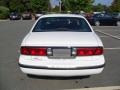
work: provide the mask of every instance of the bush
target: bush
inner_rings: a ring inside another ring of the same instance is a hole
[[[0,7],[0,19],[7,19],[9,15],[9,9],[7,7],[1,6]]]

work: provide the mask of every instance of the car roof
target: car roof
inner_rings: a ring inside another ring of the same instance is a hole
[[[73,17],[84,18],[82,15],[70,14],[47,14],[42,16],[39,18],[50,17]]]

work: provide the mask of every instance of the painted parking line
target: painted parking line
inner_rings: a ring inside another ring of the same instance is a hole
[[[105,35],[106,36],[98,36],[101,37],[109,37]]]
[[[113,29],[115,28],[111,29],[107,30],[109,29],[100,29],[100,31],[114,31],[112,30],[117,31],[119,31],[119,29]],[[96,31],[96,30],[95,29],[95,31]]]
[[[119,35],[115,35],[120,38],[120,34]]]
[[[120,38],[116,36],[112,35],[108,33],[106,33],[102,31],[96,30],[98,32],[111,37],[116,39],[120,40]]]
[[[116,48],[103,48],[106,50],[120,50],[120,47]]]

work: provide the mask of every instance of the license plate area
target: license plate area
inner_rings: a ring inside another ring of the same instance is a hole
[[[71,48],[52,48],[51,50],[52,54],[49,56],[50,58],[63,59],[72,58],[71,52],[72,52]]]

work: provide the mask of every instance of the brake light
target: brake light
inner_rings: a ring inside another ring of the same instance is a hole
[[[92,47],[88,48],[77,48],[77,56],[87,56],[98,55],[102,55],[103,53],[103,47]]]
[[[32,47],[21,47],[21,54],[26,55],[40,56],[46,56],[47,54],[47,49],[46,48]]]

